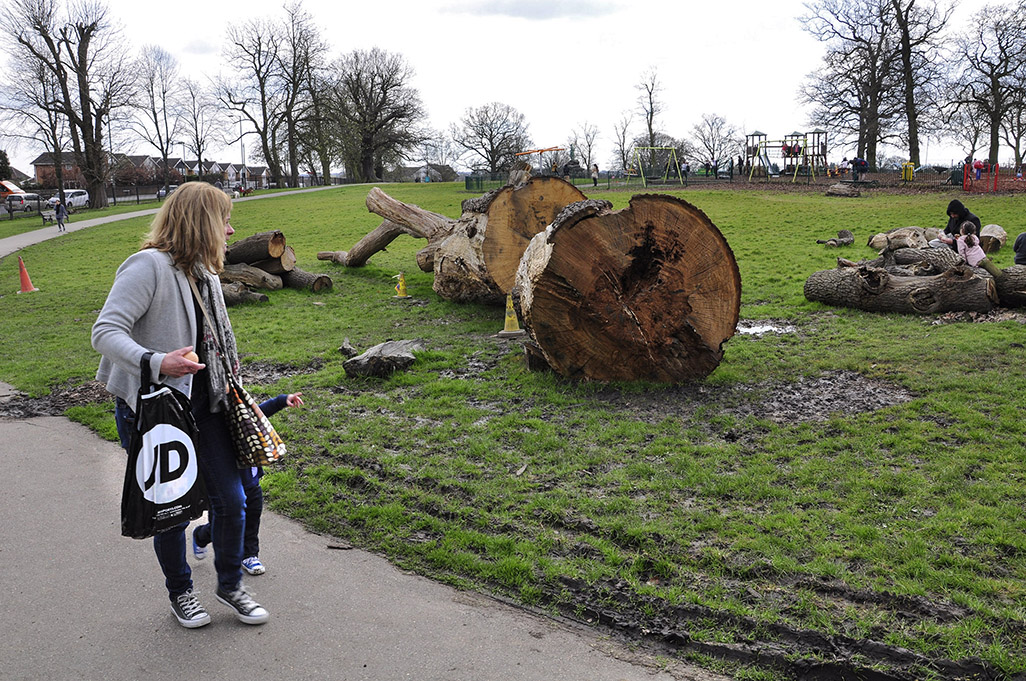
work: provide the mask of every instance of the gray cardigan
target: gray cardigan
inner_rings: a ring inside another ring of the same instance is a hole
[[[96,377],[113,395],[123,398],[135,411],[137,393],[140,387],[140,360],[145,352],[153,352],[150,362],[151,381],[170,385],[190,397],[193,374],[173,378],[159,374],[161,364],[167,352],[196,344],[197,322],[191,289],[184,273],[173,266],[170,255],[153,249],[146,249],[131,255],[118,269],[109,295],[92,329],[92,345],[102,356]],[[207,282],[220,304],[224,305],[221,288],[217,276],[207,273]]]

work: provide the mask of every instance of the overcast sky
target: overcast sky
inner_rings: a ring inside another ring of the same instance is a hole
[[[663,111],[657,120],[659,129],[677,138],[686,136],[704,113],[721,115],[745,133],[758,129],[776,140],[793,131],[809,131],[808,112],[795,96],[805,76],[819,67],[824,47],[802,30],[796,18],[806,12],[801,0],[597,0],[582,2],[566,0],[379,0],[372,2],[305,0],[304,6],[317,22],[334,58],[349,51],[377,47],[402,54],[416,71],[411,84],[419,90],[431,126],[444,131],[469,108],[498,100],[525,114],[536,147],[564,146],[572,130],[587,122],[600,128],[598,163],[605,170],[613,154],[613,127],[623,112],[636,109],[639,82],[646,71],[655,68],[662,86]],[[200,79],[216,75],[222,68],[225,27],[256,17],[282,18],[282,0],[248,0],[243,3],[184,3],[155,10],[153,4],[136,0],[109,0],[109,6],[134,54],[145,44],[158,44],[178,58],[182,74]],[[948,163],[959,153],[951,145],[922,141],[925,162]],[[40,150],[24,146],[9,151],[14,166],[29,173],[28,163]],[[239,144],[218,154],[216,160],[240,161]],[[154,155],[153,149],[126,141],[121,150]],[[954,25],[964,25],[975,2],[957,12]],[[832,146],[831,161],[851,152]],[[635,132],[642,132],[643,120],[635,115]]]

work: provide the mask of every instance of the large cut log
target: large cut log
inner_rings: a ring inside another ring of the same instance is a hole
[[[219,275],[221,282],[238,282],[252,288],[259,288],[271,290],[279,290],[283,286],[281,277],[249,265],[240,263],[238,264],[227,264]]]
[[[249,264],[272,274],[280,275],[294,269],[296,265],[296,258],[295,253],[291,246],[286,246],[284,250],[280,256],[255,262]]]
[[[805,298],[812,301],[870,311],[927,314],[955,311],[988,312],[999,301],[993,278],[978,276],[970,267],[953,267],[941,274],[929,276],[896,276],[880,268],[861,266],[815,272],[807,280],[804,287]]]
[[[349,251],[323,251],[317,253],[317,259],[322,260],[328,260],[347,267],[359,267],[364,266],[371,256],[380,251],[384,251],[388,245],[404,231],[402,226],[389,220],[384,220],[377,228],[364,237]]]
[[[600,380],[640,380],[678,382],[708,376],[721,362],[724,343],[734,334],[739,314],[741,282],[734,256],[722,234],[702,211],[682,200],[668,195],[635,195],[626,209],[614,212],[606,201],[585,201],[568,206],[545,232],[535,235],[521,260],[513,293],[524,327],[550,367],[563,376]]]
[[[232,243],[226,253],[226,263],[233,264],[249,264],[260,261],[281,256],[285,248],[285,238],[282,232],[276,230],[259,233]]]
[[[1001,305],[1008,307],[1026,307],[1026,265],[1014,265],[1003,270],[1002,275],[995,280],[998,295]]]
[[[833,196],[853,198],[857,198],[861,196],[860,190],[853,184],[837,183],[830,186],[826,192],[825,196]]]
[[[251,291],[243,283],[233,282],[231,283],[222,283],[223,297],[227,306],[235,306],[248,303],[267,302],[269,299],[267,295]]]
[[[997,251],[1005,245],[1007,241],[1007,233],[1000,225],[994,224],[988,224],[981,229],[980,234],[980,244],[985,253],[992,253]]]
[[[893,250],[904,248],[925,248],[929,245],[925,229],[914,226],[908,226],[894,229],[871,237],[867,245],[876,250],[888,249]]]
[[[368,192],[367,203],[369,210],[406,228],[407,233],[421,235],[428,240],[428,245],[418,253],[417,260],[422,270],[435,272],[433,288],[442,297],[453,302],[474,302],[502,305],[513,285],[521,255],[532,237],[546,228],[565,206],[585,198],[579,189],[563,180],[552,177],[536,177],[515,185],[507,185],[483,196],[463,202],[461,219],[453,220],[395,200],[376,188]]]
[[[281,278],[283,285],[290,288],[304,290],[310,290],[316,292],[332,290],[333,284],[332,279],[326,275],[320,275],[308,272],[296,267],[290,271],[282,273]]]

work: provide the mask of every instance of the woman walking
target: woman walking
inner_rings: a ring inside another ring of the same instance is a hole
[[[222,270],[227,238],[235,232],[229,223],[231,203],[226,194],[209,184],[190,181],[169,196],[158,213],[140,250],[129,257],[118,269],[110,293],[92,329],[92,345],[103,356],[96,376],[116,398],[115,418],[124,447],[134,426],[140,362],[147,362],[153,383],[170,385],[188,396],[198,429],[196,448],[200,473],[204,481],[213,515],[212,540],[217,578],[216,599],[230,607],[241,622],[260,625],[269,619],[268,611],[255,602],[242,583],[242,558],[246,498],[226,419],[226,369],[238,373],[236,344],[216,274]],[[208,624],[211,618],[196,596],[186,555],[185,523],[153,537],[154,550],[164,575],[173,613],[182,627],[195,628]],[[212,322],[206,323],[202,309],[205,305]],[[192,283],[196,284],[199,296],[193,294]]]

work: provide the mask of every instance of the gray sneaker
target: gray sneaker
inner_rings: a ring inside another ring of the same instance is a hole
[[[227,592],[219,587],[216,592],[216,599],[233,609],[237,618],[242,622],[253,625],[262,624],[268,621],[269,617],[268,611],[254,601],[245,586],[240,583],[235,591]]]
[[[172,610],[181,625],[186,628],[196,628],[204,626],[210,623],[211,619],[209,614],[199,602],[194,592],[191,589],[176,597],[171,603]]]

